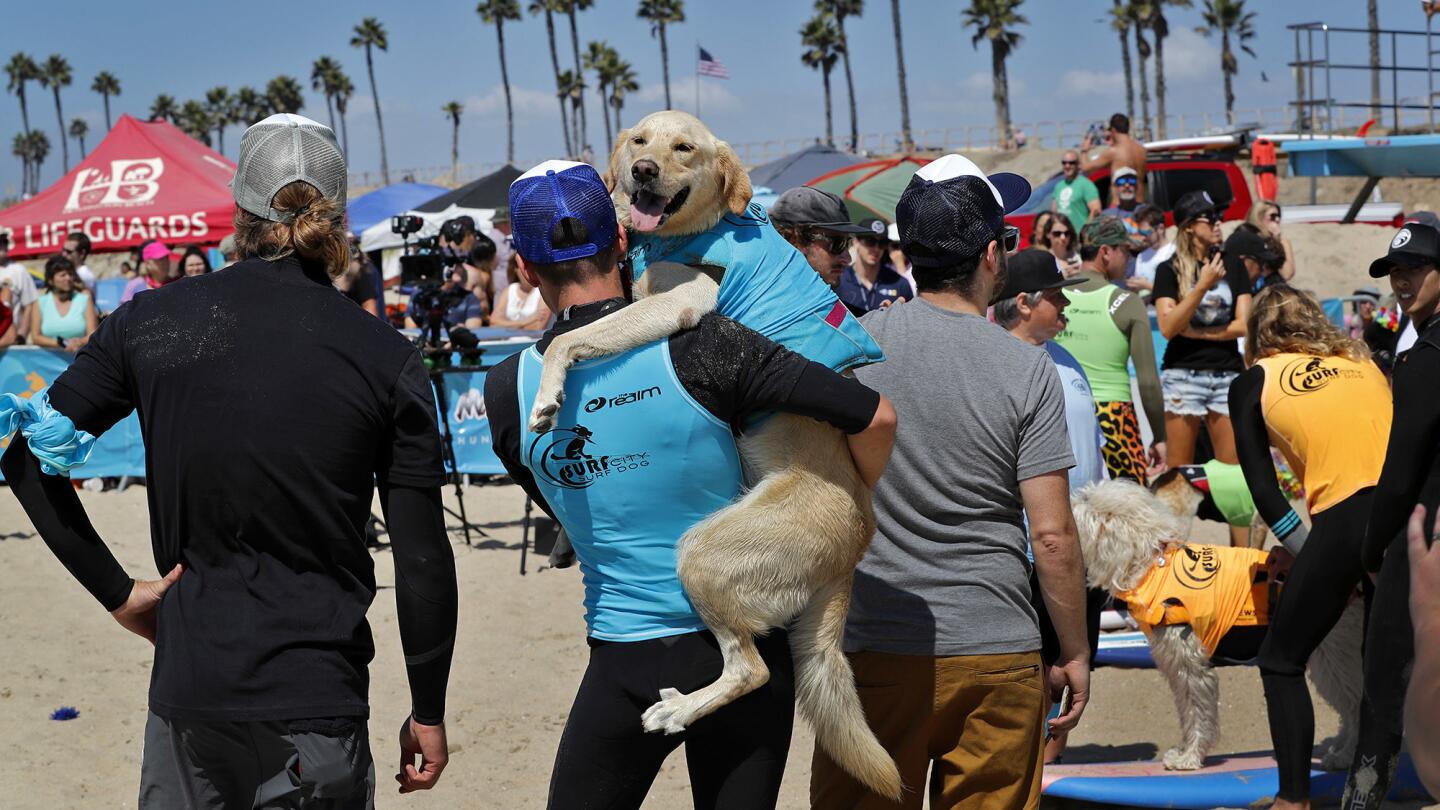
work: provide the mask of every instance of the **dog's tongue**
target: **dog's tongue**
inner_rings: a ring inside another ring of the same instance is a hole
[[[666,206],[670,202],[670,198],[647,192],[640,192],[632,196],[630,208],[630,217],[631,223],[637,231],[646,232],[655,230],[659,225]]]

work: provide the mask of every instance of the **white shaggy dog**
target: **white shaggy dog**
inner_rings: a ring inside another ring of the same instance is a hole
[[[1171,503],[1190,511],[1177,515],[1145,487],[1127,480],[1111,480],[1081,488],[1072,497],[1072,506],[1086,565],[1088,586],[1106,589],[1112,596],[1131,590],[1146,576],[1169,545],[1183,544],[1199,498],[1187,504]],[[1166,769],[1191,770],[1200,768],[1219,737],[1219,680],[1211,661],[1193,629],[1187,623],[1155,626],[1149,638],[1152,657],[1169,684],[1179,716],[1182,740],[1163,754]],[[1358,711],[1362,692],[1361,641],[1363,634],[1363,608],[1353,602],[1307,664],[1309,675],[1319,695],[1336,710],[1340,718],[1339,733],[1319,744],[1321,766],[1329,771],[1347,768],[1353,757],[1358,729]]]

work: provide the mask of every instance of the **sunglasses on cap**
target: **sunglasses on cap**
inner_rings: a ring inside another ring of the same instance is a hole
[[[848,235],[826,234],[819,234],[812,238],[811,243],[822,246],[826,251],[833,255],[839,255],[847,250],[851,243],[851,237]]]

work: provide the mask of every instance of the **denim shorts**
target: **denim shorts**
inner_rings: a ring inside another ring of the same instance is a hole
[[[1239,372],[1169,368],[1162,371],[1161,380],[1165,403],[1164,408],[1166,413],[1184,416],[1205,416],[1209,411],[1228,417],[1228,395],[1231,384]]]

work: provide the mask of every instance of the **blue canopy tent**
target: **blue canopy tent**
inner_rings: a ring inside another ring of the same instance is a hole
[[[754,168],[748,173],[753,187],[764,187],[777,195],[841,168],[858,163],[861,159],[828,146],[816,144]]]
[[[449,191],[446,187],[420,183],[399,183],[377,189],[352,200],[347,205],[350,230],[357,234],[376,224],[386,220],[393,215],[410,210]]]

